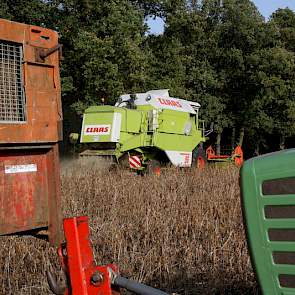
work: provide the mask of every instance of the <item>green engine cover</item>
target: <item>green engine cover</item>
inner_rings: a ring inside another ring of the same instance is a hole
[[[249,247],[252,259],[252,263],[257,275],[263,294],[268,295],[282,294],[287,295],[295,294],[295,149],[291,149],[266,155],[251,159],[245,162],[241,171],[241,191],[244,217]]]
[[[83,117],[83,120],[81,136],[81,142],[118,142],[120,137],[120,129],[122,118],[122,114],[123,110],[121,109],[110,106],[100,106],[98,107],[94,106],[87,109]],[[116,128],[117,125],[120,128]],[[97,114],[99,110],[99,115]]]

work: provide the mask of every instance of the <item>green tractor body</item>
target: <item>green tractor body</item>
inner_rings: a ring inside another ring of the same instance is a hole
[[[244,163],[241,173],[241,189],[244,218],[247,232],[248,242],[252,259],[252,263],[260,283],[263,294],[268,295],[291,295],[295,294],[295,150],[291,149],[266,155],[248,160]]]
[[[87,144],[88,148],[80,155],[87,156],[112,156],[118,160],[125,155],[134,155],[140,159],[141,163],[137,168],[141,168],[148,160],[153,159],[161,161],[165,158],[169,162],[176,166],[183,167],[191,167],[193,160],[192,152],[200,143],[205,141],[204,123],[197,118],[200,106],[198,103],[170,97],[167,90],[156,90],[145,93],[140,93],[133,95],[122,95],[117,103],[113,106],[104,105],[98,106],[92,106],[85,110],[80,137],[80,143]]]

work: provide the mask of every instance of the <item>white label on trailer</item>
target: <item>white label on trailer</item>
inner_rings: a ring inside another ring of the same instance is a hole
[[[37,170],[37,165],[35,164],[27,164],[23,165],[5,165],[5,174],[19,173],[36,172]]]

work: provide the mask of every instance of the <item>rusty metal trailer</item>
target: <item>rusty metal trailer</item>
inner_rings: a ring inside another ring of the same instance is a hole
[[[48,229],[50,242],[58,245],[61,235],[60,226],[61,222],[60,187],[58,151],[58,143],[62,138],[62,116],[60,92],[59,61],[59,53],[58,36],[56,32],[39,27],[22,24],[0,19],[0,235],[43,229]]]

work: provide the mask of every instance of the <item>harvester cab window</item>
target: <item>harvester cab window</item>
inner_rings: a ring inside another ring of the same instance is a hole
[[[135,104],[136,96],[135,94],[130,94],[130,99],[126,101],[126,107],[130,109],[134,109],[136,108]]]
[[[127,99],[123,99],[120,97],[115,105],[115,106],[120,107],[124,107],[130,109],[136,109],[135,101],[137,98],[135,94],[130,94],[129,98]]]
[[[0,40],[0,121],[9,123],[10,122],[22,122],[26,121],[25,100],[25,96],[23,86],[22,68],[23,60],[23,52],[22,45],[16,43],[8,42]]]

